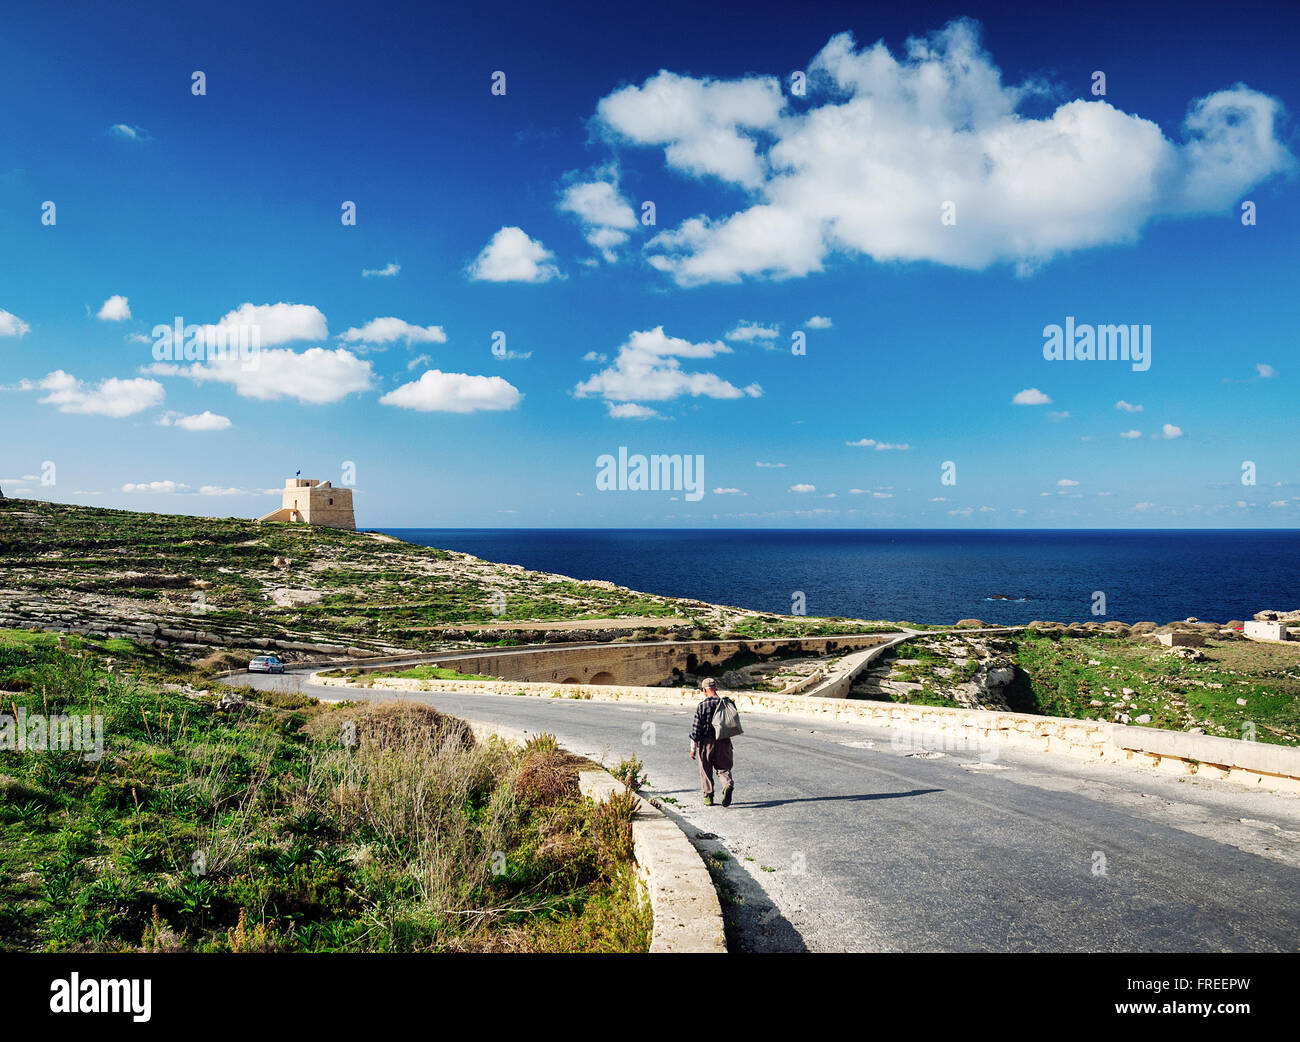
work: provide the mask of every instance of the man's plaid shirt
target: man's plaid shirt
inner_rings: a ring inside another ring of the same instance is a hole
[[[701,699],[696,709],[689,737],[692,742],[713,741],[716,737],[712,725],[712,717],[720,702],[719,698],[715,696],[708,696]]]

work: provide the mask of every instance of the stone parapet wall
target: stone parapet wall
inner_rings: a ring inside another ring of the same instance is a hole
[[[899,743],[908,746],[950,748],[984,759],[994,758],[1003,745],[1105,763],[1128,764],[1247,784],[1255,787],[1300,793],[1300,748],[1289,747],[1104,722],[982,710],[973,710],[802,695],[726,692],[742,711],[863,723],[900,729]],[[395,691],[439,691],[636,702],[670,706],[693,706],[700,696],[696,690],[622,685],[576,685],[514,681],[424,680],[376,677],[362,682],[362,686]],[[346,688],[354,685],[350,680],[315,675],[316,683]]]

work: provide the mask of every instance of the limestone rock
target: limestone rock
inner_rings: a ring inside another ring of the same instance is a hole
[[[244,707],[247,703],[243,697],[231,691],[228,691],[223,693],[217,703],[216,708],[221,711],[227,711]]]
[[[960,685],[953,692],[955,700],[965,708],[972,708],[1011,711],[1005,696],[1005,690],[1015,680],[1016,666],[1007,659],[994,658],[981,663],[971,681]]]

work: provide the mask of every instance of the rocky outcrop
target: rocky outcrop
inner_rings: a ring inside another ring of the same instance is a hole
[[[996,657],[982,662],[969,682],[958,685],[954,690],[954,698],[963,708],[1011,711],[1004,693],[1016,677],[1017,668],[1008,658]]]

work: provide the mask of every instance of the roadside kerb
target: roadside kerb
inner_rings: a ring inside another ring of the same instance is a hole
[[[680,828],[646,797],[641,797],[632,821],[634,852],[640,881],[650,901],[653,917],[650,953],[727,953],[721,908],[711,877],[699,854]],[[603,801],[623,785],[605,770],[584,770],[579,772],[580,791],[594,800]],[[496,736],[505,741],[521,745],[537,735],[526,730],[464,717],[478,739]]]

